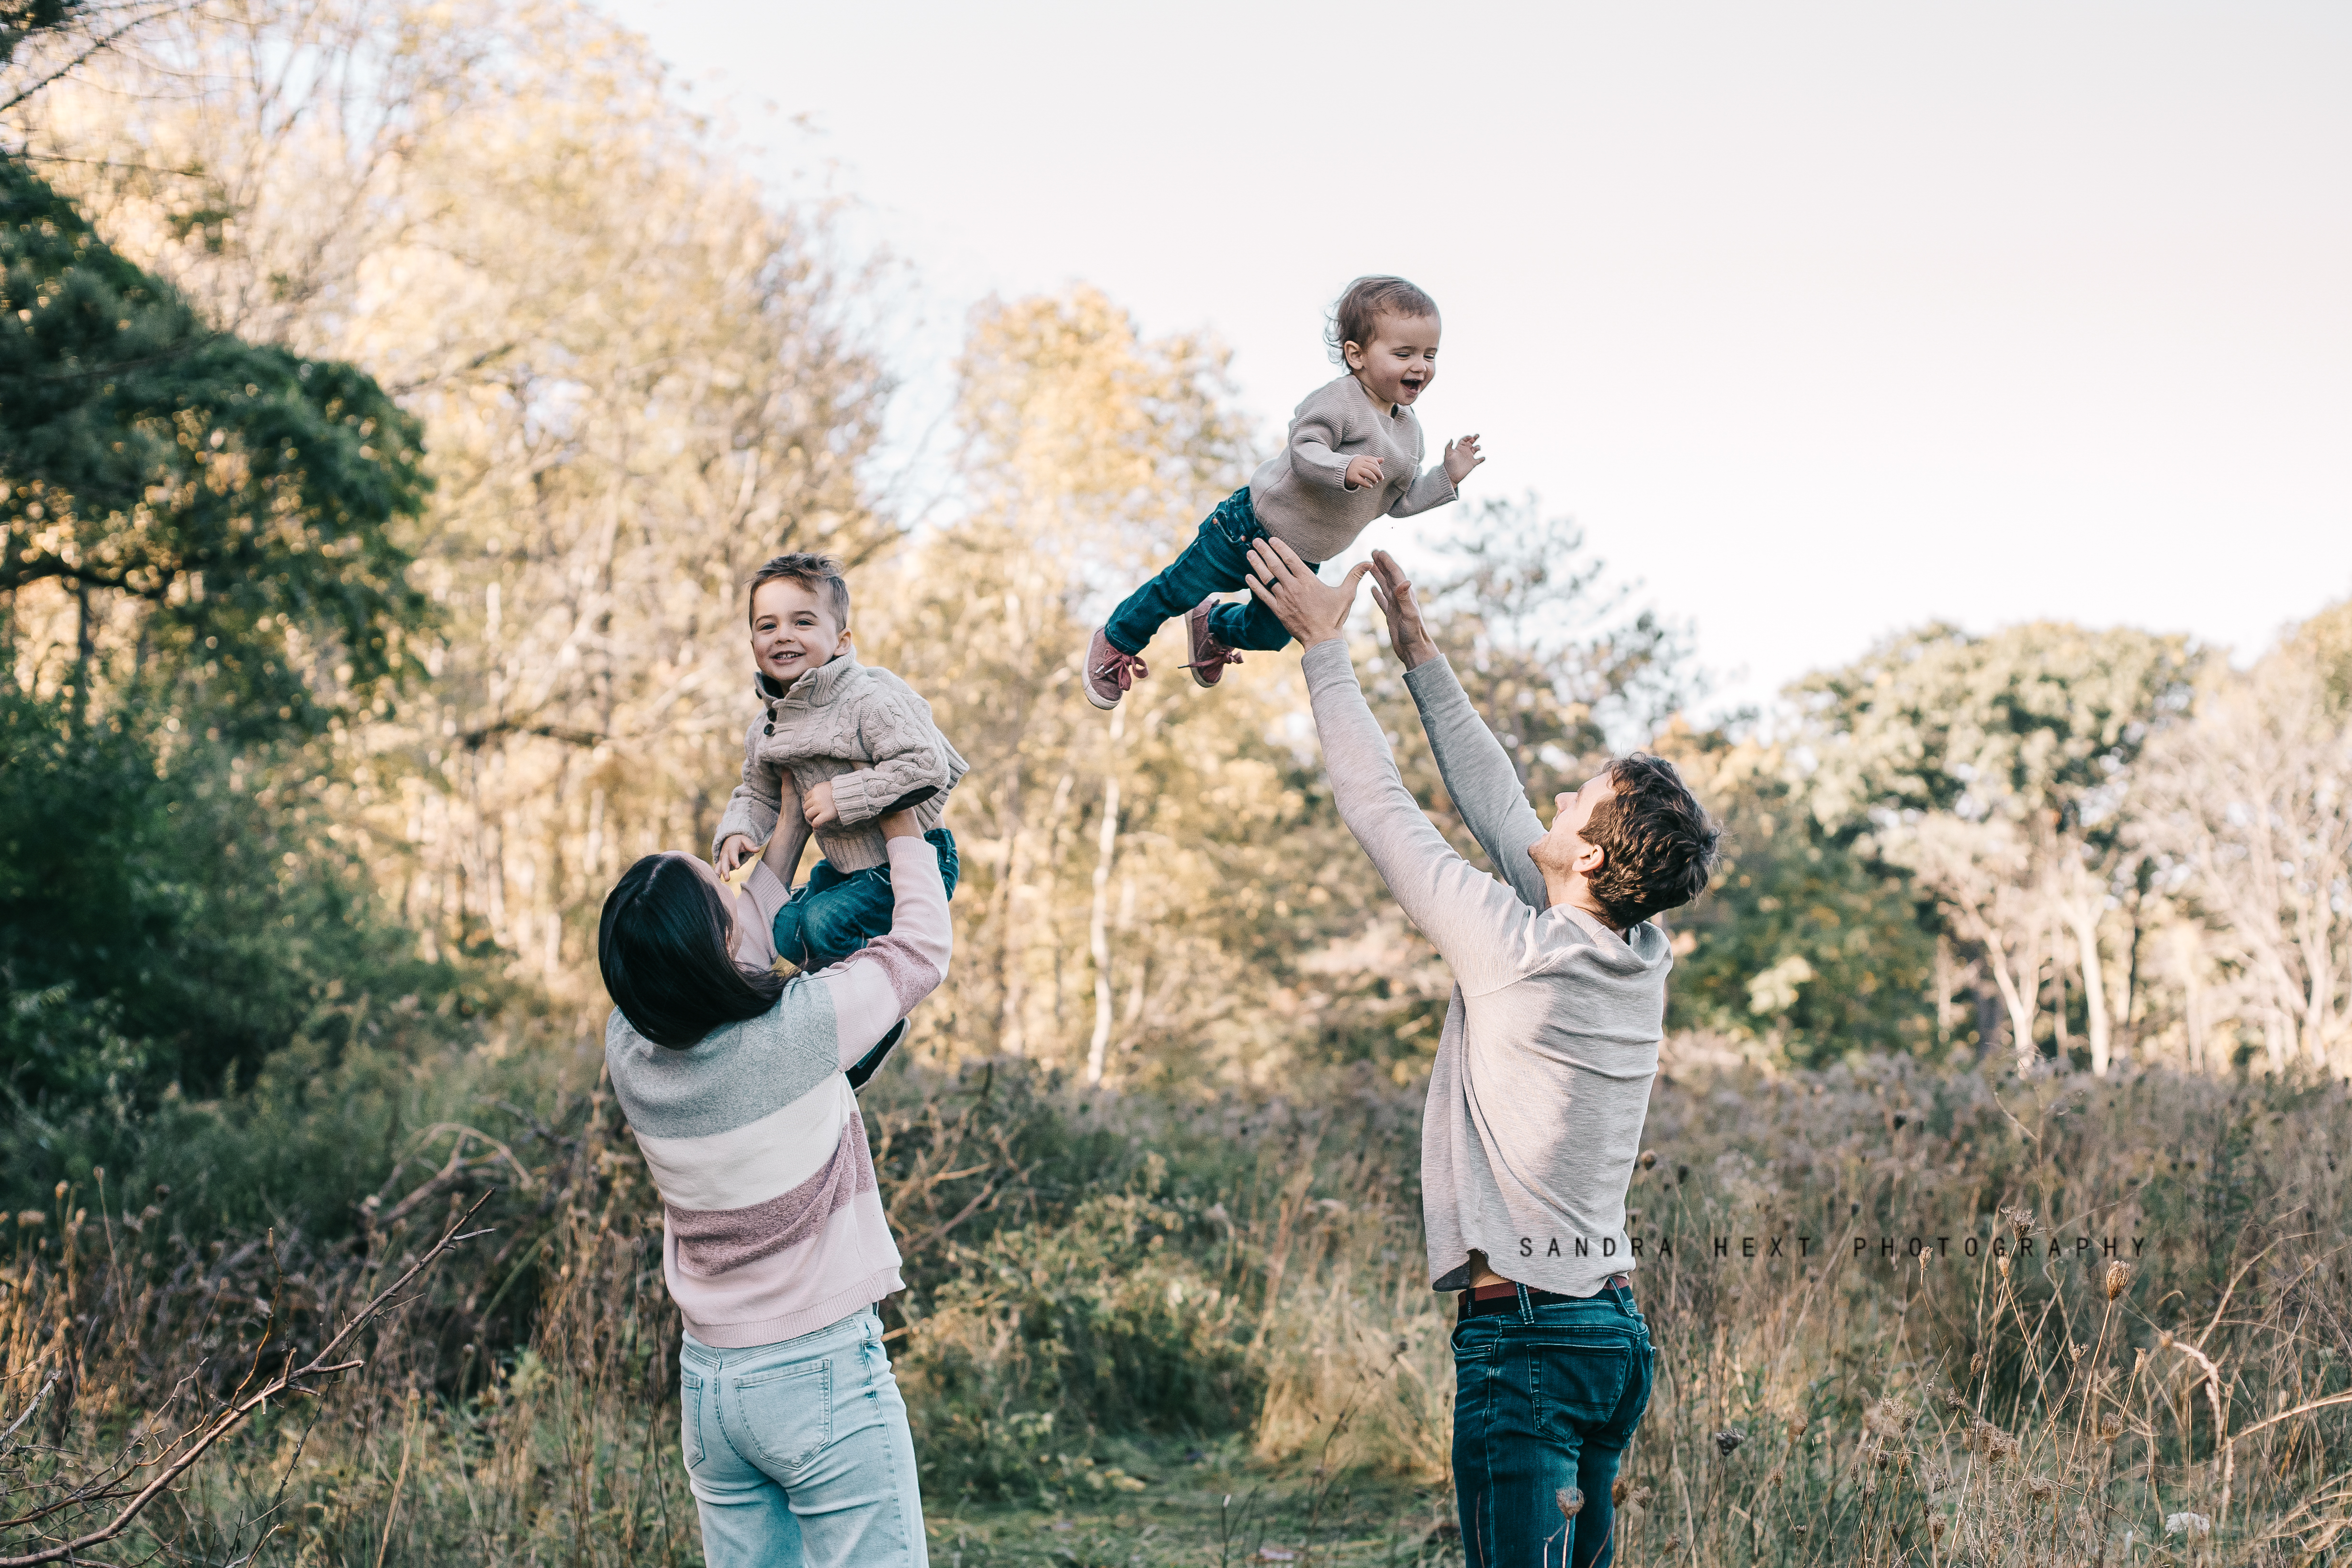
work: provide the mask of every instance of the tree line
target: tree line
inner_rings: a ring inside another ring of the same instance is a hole
[[[1148,336],[1094,289],[984,303],[964,325],[952,417],[914,459],[884,440],[896,389],[883,337],[908,287],[848,246],[834,208],[770,198],[625,29],[566,5],[479,0],[425,11],[256,2],[161,11],[90,53],[96,13],[9,16],[5,226],[0,226],[0,963],[14,1113],[222,1091],[329,1002],[362,992],[461,1030],[511,1005],[600,1013],[592,933],[604,890],[651,849],[702,850],[734,775],[749,677],[740,584],[770,553],[822,548],[851,564],[858,648],[922,689],[974,768],[953,823],[965,847],[956,975],[916,1040],[934,1057],[1017,1055],[1119,1085],[1208,1074],[1260,1086],[1338,1062],[1411,1080],[1435,1045],[1443,969],[1385,900],[1330,809],[1291,660],[1254,656],[1212,694],[1159,678],[1107,721],[1083,701],[1074,661],[1108,587],[1169,552],[1270,437],[1238,408],[1213,340]],[[1980,635],[1926,626],[1796,684],[1769,713],[1701,725],[1682,634],[1614,594],[1575,529],[1533,499],[1480,509],[1430,593],[1448,650],[1540,800],[1631,741],[1681,761],[1731,829],[1721,881],[1680,924],[1673,1023],[1790,1062],[1879,1050],[2080,1066],[2345,1070],[2352,963],[2352,611],[2317,616],[2244,668],[2180,636],[2047,623]],[[1368,643],[1365,668],[1416,791],[1464,846],[1394,668]]]

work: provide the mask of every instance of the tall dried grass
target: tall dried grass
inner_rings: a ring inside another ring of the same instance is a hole
[[[1684,1058],[1661,1086],[1631,1205],[1644,1249],[1635,1291],[1660,1350],[1655,1396],[1622,1473],[1622,1560],[1733,1564],[2318,1563],[2352,1533],[2352,1348],[2342,1237],[2352,1116],[2342,1088],[2171,1078],[2014,1079],[1885,1061],[1785,1077]],[[314,1345],[457,1206],[494,1186],[497,1234],[469,1242],[405,1310],[362,1335],[366,1368],[267,1413],[146,1516],[115,1560],[347,1563],[695,1563],[699,1544],[677,1447],[676,1321],[659,1284],[657,1208],[610,1103],[590,1093],[447,1159],[448,1133],[341,1238],[164,1236],[151,1207],[94,1187],[17,1221],[0,1281],[0,1557],[23,1552],[101,1508],[109,1460],[141,1464],[285,1345]],[[1451,1412],[1450,1303],[1426,1290],[1416,1192],[1418,1095],[1354,1079],[1293,1103],[1083,1099],[1035,1075],[988,1067],[896,1081],[867,1110],[912,1289],[887,1314],[937,1518],[1008,1508],[1102,1514],[1179,1484],[1180,1450],[1225,1444],[1265,1486],[1309,1498],[1294,1549],[1339,1561],[1441,1548]],[[1108,1535],[1122,1561],[1196,1563],[1234,1550],[1234,1509]],[[1349,1474],[1357,1500],[1323,1506]]]

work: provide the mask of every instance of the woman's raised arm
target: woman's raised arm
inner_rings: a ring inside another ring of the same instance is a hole
[[[826,988],[835,1018],[840,1065],[845,1068],[861,1059],[887,1032],[945,980],[952,950],[952,929],[936,849],[922,837],[910,810],[883,817],[894,898],[893,928],[845,961],[822,971],[807,982]]]

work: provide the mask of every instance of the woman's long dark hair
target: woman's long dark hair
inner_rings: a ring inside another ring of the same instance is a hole
[[[717,1028],[760,1016],[773,1006],[785,985],[783,976],[739,965],[727,944],[728,912],[719,891],[683,854],[665,853],[642,858],[625,873],[604,904],[597,952],[604,984],[614,1002],[637,1033],[658,1045],[680,1049],[694,1046]]]

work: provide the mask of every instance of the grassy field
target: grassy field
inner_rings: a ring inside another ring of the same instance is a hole
[[[1889,1060],[1773,1076],[1675,1041],[1630,1204],[1645,1252],[1635,1291],[1661,1348],[1655,1399],[1625,1468],[1622,1560],[1714,1564],[2327,1563],[2352,1529],[2352,1336],[2343,1239],[2352,1116],[2341,1087],[2177,1078],[2016,1077]],[[479,1197],[479,1228],[355,1342],[365,1364],[257,1411],[95,1560],[341,1563],[694,1563],[700,1556],[677,1451],[674,1319],[658,1281],[658,1208],[608,1097],[561,1091],[544,1052],[495,1063],[456,1058],[369,1100],[388,1125],[279,1126],[275,1157],[299,1170],[303,1136],[405,1154],[354,1229],[308,1234],[297,1224],[210,1235],[152,1175],[61,1192],[50,1212],[18,1214],[0,1292],[0,1373],[5,1373],[5,1554],[89,1528],[155,1473],[177,1439],[391,1280]],[[1087,1097],[1014,1063],[895,1077],[871,1094],[868,1121],[911,1289],[885,1311],[922,1455],[934,1560],[947,1563],[1458,1563],[1447,1481],[1450,1307],[1425,1289],[1416,1183],[1419,1089],[1339,1075],[1280,1099]],[[330,1075],[309,1089],[321,1105],[355,1090]]]

